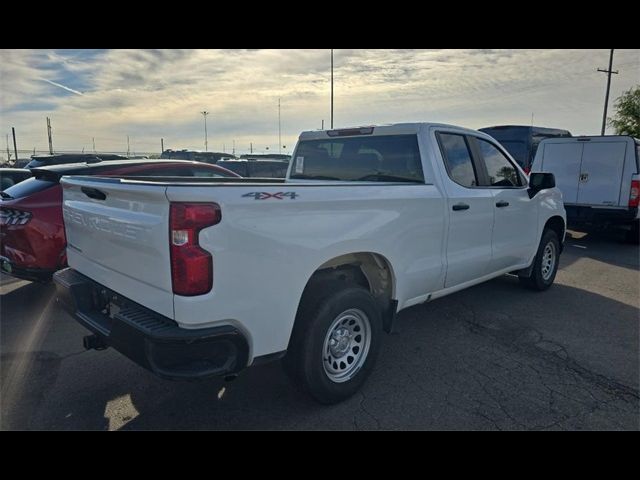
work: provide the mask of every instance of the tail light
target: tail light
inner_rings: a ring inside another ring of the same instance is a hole
[[[213,260],[211,254],[200,247],[198,238],[200,230],[219,223],[221,219],[221,211],[219,205],[212,203],[170,203],[170,250],[173,293],[178,295],[191,296],[204,294],[212,290],[213,280]]]
[[[23,225],[29,222],[32,216],[31,212],[8,208],[0,208],[0,225]]]
[[[638,207],[640,202],[640,180],[632,180],[628,206],[631,207]]]

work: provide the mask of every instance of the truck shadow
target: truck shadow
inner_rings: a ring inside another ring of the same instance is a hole
[[[569,230],[565,239],[565,249],[561,259],[561,267],[569,267],[581,258],[588,258],[619,267],[637,271],[640,270],[640,249],[638,245],[627,242],[623,232],[615,231],[592,230],[582,231]]]
[[[237,380],[227,383],[217,380],[193,383],[171,382],[158,379],[115,352],[81,352],[80,345],[84,330],[55,308],[44,318],[41,340],[18,347],[4,342],[28,337],[33,324],[4,314],[21,308],[9,305],[17,299],[29,298],[37,290],[14,291],[2,297],[2,380],[20,360],[30,359],[20,378],[24,386],[3,409],[2,429],[142,430],[401,429],[525,429],[554,428],[638,429],[638,308],[582,289],[559,284],[542,294],[521,289],[515,278],[503,277],[424,305],[401,312],[392,335],[385,335],[377,366],[361,393],[336,406],[320,406],[294,388],[282,372],[278,362],[246,370]]]

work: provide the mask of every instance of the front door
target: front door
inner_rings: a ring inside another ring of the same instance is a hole
[[[538,220],[537,215],[537,200],[529,198],[527,182],[523,175],[519,172],[515,165],[497,145],[484,139],[475,137],[475,142],[483,171],[480,180],[481,185],[487,188],[493,194],[493,204],[495,214],[492,238],[492,251],[489,271],[494,272],[527,263],[536,249]]]
[[[447,269],[444,288],[454,286],[487,275],[491,256],[491,242],[494,217],[493,196],[491,190],[479,188],[478,179],[467,136],[459,133],[440,131],[437,135],[447,174],[443,179],[448,199],[447,210],[449,225],[446,249]]]

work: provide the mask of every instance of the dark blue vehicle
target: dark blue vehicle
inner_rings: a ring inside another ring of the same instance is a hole
[[[499,142],[525,171],[529,173],[539,144],[544,138],[567,137],[573,136],[569,131],[560,129],[531,126],[504,125],[502,126],[497,126],[481,128],[478,130],[491,136]]]

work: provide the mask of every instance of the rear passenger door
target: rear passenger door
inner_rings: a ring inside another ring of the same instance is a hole
[[[446,172],[443,176],[443,183],[447,197],[447,213],[449,217],[449,225],[446,249],[447,270],[444,288],[455,286],[482,277],[488,273],[491,256],[491,246],[494,215],[494,204],[492,191],[479,187],[479,178],[475,162],[467,135],[451,131],[437,131],[436,135],[444,163]]]
[[[537,200],[529,198],[527,181],[512,161],[497,144],[479,137],[471,137],[472,146],[478,158],[480,186],[488,190],[493,196],[493,207],[495,212],[491,245],[491,252],[490,273],[527,263],[535,249],[537,242]]]

